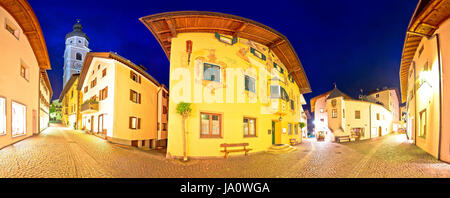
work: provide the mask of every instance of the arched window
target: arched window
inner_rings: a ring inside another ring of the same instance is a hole
[[[82,60],[82,56],[81,53],[77,53],[76,56],[77,61],[78,60]]]

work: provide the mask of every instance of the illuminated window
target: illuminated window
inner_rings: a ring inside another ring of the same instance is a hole
[[[337,109],[332,109],[332,118],[337,118]]]
[[[244,133],[244,137],[256,137],[256,119],[252,118],[243,118],[243,125]]]
[[[215,137],[217,138],[221,137],[221,129],[222,115],[218,114],[205,113],[201,113],[201,122],[200,137],[207,138]]]
[[[141,119],[136,117],[129,117],[129,128],[132,129],[140,129],[140,127]]]
[[[26,106],[15,102],[12,102],[12,135],[13,137],[23,135],[26,133]]]
[[[6,134],[6,99],[1,97],[0,98],[0,135],[2,135]]]
[[[220,82],[220,66],[215,65],[207,63],[204,63],[203,75],[203,79],[206,80],[211,81]]]
[[[248,91],[256,93],[255,92],[255,78],[251,77],[247,75],[245,75],[245,90]]]

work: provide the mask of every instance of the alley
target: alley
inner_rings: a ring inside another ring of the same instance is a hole
[[[384,137],[365,141],[339,144],[310,141],[305,141],[297,146],[297,150],[291,153],[276,155],[265,153],[253,154],[247,157],[239,156],[232,156],[228,159],[218,158],[202,160],[194,160],[184,163],[177,160],[169,160],[161,153],[134,148],[110,143],[95,136],[58,127],[51,127],[38,135],[4,148],[0,150],[0,177],[4,178],[39,177],[51,178],[56,177],[80,178],[103,177],[133,178],[152,177],[184,178],[189,177],[231,177],[235,178],[246,177],[337,177],[341,178],[354,177],[450,177],[450,165],[439,161],[417,147],[406,142],[403,134],[394,134]]]

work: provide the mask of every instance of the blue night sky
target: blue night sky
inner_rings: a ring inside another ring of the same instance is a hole
[[[65,35],[71,31],[76,19],[80,19],[84,31],[90,38],[90,47],[94,52],[113,51],[137,64],[141,64],[147,67],[150,74],[162,83],[169,85],[169,62],[160,46],[152,34],[138,19],[143,16],[170,11],[192,10],[221,12],[251,19],[273,28],[283,34],[289,39],[303,64],[313,92],[305,95],[306,100],[332,89],[335,81],[340,90],[352,96],[356,97],[360,89],[369,90],[386,86],[399,88],[399,71],[401,54],[407,26],[419,0],[388,0],[366,1],[357,0],[313,1],[294,1],[278,0],[269,4],[262,1],[173,1],[157,1],[129,0],[125,1],[103,0],[29,0],[40,22],[48,48],[52,69],[48,71],[54,93],[53,99],[58,98],[62,88],[64,43]]]

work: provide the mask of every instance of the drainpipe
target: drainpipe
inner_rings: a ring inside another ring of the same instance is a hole
[[[436,34],[437,50],[438,59],[439,83],[439,125],[439,134],[438,153],[438,160],[440,160],[441,156],[441,150],[442,126],[442,110],[443,106],[442,99],[443,95],[442,80],[442,63],[441,59],[440,40],[440,35],[438,34]]]

